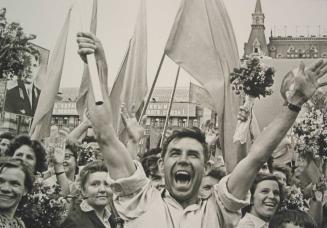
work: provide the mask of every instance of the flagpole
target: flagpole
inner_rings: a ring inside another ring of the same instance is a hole
[[[158,68],[153,82],[149,93],[145,104],[140,115],[138,122],[140,124],[142,120],[143,116],[144,116],[146,111],[151,98],[157,81],[159,74],[161,70],[162,65],[165,58],[165,54],[164,52],[161,58],[160,63]]]
[[[87,60],[87,64],[89,68],[89,73],[91,86],[92,88],[95,101],[95,104],[98,105],[102,105],[103,103],[103,96],[101,88],[100,80],[96,63],[95,55],[93,54],[91,55],[86,55]],[[97,0],[93,0],[93,10],[97,10]],[[82,21],[82,31],[88,31],[86,28],[84,23]],[[85,9],[81,4],[83,15],[87,15]]]
[[[174,98],[176,89],[179,76],[180,68],[180,66],[178,66],[176,77],[173,89],[170,100],[168,112],[167,113],[165,122],[163,131],[160,143],[160,148],[162,148],[163,140],[164,142],[165,135],[167,128],[170,116],[170,114]]]
[[[188,102],[188,106],[187,121],[187,127],[189,127],[189,123],[190,117],[189,119],[190,115],[189,117],[190,113],[190,94],[191,82],[191,80],[189,84],[189,88],[188,99],[189,97]]]

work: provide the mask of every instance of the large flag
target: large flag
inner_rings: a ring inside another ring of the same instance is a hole
[[[80,117],[84,117],[84,112],[87,107],[88,95],[93,96],[93,92],[91,84],[91,80],[90,78],[88,64],[84,63],[84,69],[78,97],[77,98],[76,106]],[[90,27],[90,31],[91,33],[96,34],[97,26],[97,12],[98,0],[93,0],[93,7],[92,11]],[[98,69],[99,76],[101,84],[106,86],[107,88],[107,66],[105,65],[100,65],[102,66],[97,65]]]
[[[235,38],[231,22],[222,0],[182,0],[180,8],[178,12],[170,35],[165,50],[166,54],[179,65],[202,84],[204,88],[208,91],[211,97],[215,102],[215,107],[218,117],[222,147],[227,170],[230,172],[239,161],[246,156],[246,151],[237,144],[233,144],[232,139],[235,129],[237,121],[237,115],[239,107],[239,99],[231,92],[230,85],[229,76],[234,67],[239,67],[239,56]]]
[[[211,97],[207,90],[201,87],[194,84],[195,83],[190,82],[189,95],[189,102],[191,103],[195,103],[200,105],[211,110],[215,110],[215,106],[214,102]]]
[[[44,138],[49,136],[50,132],[50,127],[51,119],[54,103],[55,103],[60,84],[64,62],[66,49],[66,46],[69,29],[71,13],[72,8],[70,8],[63,27],[61,31],[55,47],[52,54],[51,60],[50,60],[46,76],[47,78],[47,83],[43,85],[34,117],[30,130],[30,134],[33,139],[39,139]]]
[[[123,102],[130,114],[132,111],[132,107],[134,104],[134,111],[138,110],[141,106],[143,102],[147,92],[147,39],[146,16],[146,11],[145,0],[141,0],[140,7],[133,35],[129,43],[128,49],[118,74],[113,85],[110,95],[111,106],[113,111],[113,119],[114,127],[119,133],[121,129],[120,124],[120,109]]]

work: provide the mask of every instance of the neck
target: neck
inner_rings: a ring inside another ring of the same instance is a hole
[[[99,216],[97,217],[101,219],[99,220],[103,220],[104,216],[105,207],[93,207],[97,216]]]
[[[66,173],[67,178],[72,181],[74,181],[75,177],[75,171],[73,172]]]
[[[271,218],[265,217],[258,215],[252,208],[250,211],[251,214],[257,217],[266,222],[269,222]]]
[[[12,219],[13,219],[17,208],[17,206],[7,209],[0,209],[0,215],[1,215],[7,218]]]

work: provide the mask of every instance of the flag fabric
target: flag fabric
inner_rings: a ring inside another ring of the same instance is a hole
[[[85,111],[87,107],[88,95],[93,96],[93,92],[91,84],[91,80],[90,78],[88,64],[84,62],[84,69],[81,83],[78,96],[77,95],[76,107],[80,117],[84,117],[84,111]],[[93,5],[91,19],[90,28],[90,32],[94,34],[96,34],[97,26],[97,12],[98,0],[93,0]],[[107,87],[107,66],[105,65],[101,65],[97,64],[100,81],[102,85],[106,85]]]
[[[238,144],[233,144],[232,139],[235,129],[237,121],[237,115],[239,108],[239,98],[234,95],[231,90],[229,78],[230,73],[234,68],[239,66],[239,56],[235,37],[230,19],[222,0],[182,0],[181,5],[178,12],[165,48],[165,53],[199,82],[207,90],[211,97],[215,102],[215,110],[217,113],[222,147],[227,170],[229,173],[239,161],[246,156],[246,151]]]
[[[110,99],[113,112],[113,120],[114,128],[119,132],[121,132],[120,109],[123,102],[129,114],[133,111],[137,111],[141,106],[147,93],[148,84],[147,86],[147,38],[146,15],[146,11],[145,0],[141,0],[140,4],[140,8],[136,22],[133,36],[130,41],[128,48],[119,72],[116,78],[110,93]],[[131,109],[134,104],[134,110]]]
[[[215,106],[214,102],[211,97],[207,90],[201,87],[194,84],[195,83],[190,82],[189,95],[189,102],[201,105],[203,107],[207,108],[211,110],[215,110]]]
[[[34,117],[30,130],[30,134],[33,139],[41,139],[49,136],[50,132],[50,127],[52,112],[59,88],[61,79],[65,56],[67,40],[69,29],[71,13],[72,8],[70,8],[63,27],[60,33],[49,64],[46,76],[47,78],[47,83],[43,85]]]

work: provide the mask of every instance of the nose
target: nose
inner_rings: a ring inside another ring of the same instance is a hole
[[[274,199],[275,197],[274,193],[271,191],[268,193],[268,197],[271,199]]]
[[[188,162],[188,158],[187,153],[184,152],[182,153],[181,154],[178,161],[180,164],[187,164]]]
[[[10,192],[11,188],[7,182],[3,182],[5,183],[0,184],[0,192],[2,192],[6,193]]]
[[[106,189],[104,185],[105,184],[101,184],[100,186],[99,184],[98,192],[103,193],[107,190]]]

